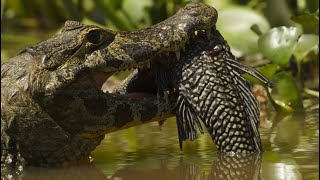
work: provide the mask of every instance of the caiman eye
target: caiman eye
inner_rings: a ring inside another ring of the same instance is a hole
[[[87,38],[88,42],[95,44],[99,44],[100,42],[100,32],[97,30],[93,30],[88,33]]]

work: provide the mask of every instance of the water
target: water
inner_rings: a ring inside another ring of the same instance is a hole
[[[156,180],[164,179],[168,180],[191,179],[247,179],[284,180],[319,179],[319,106],[316,101],[316,104],[309,108],[305,115],[299,114],[277,115],[274,113],[268,114],[273,123],[271,128],[260,128],[263,145],[265,151],[262,156],[227,156],[219,155],[208,133],[200,136],[197,140],[185,142],[182,152],[179,148],[177,134],[176,123],[173,118],[167,120],[161,129],[157,123],[151,123],[112,133],[108,135],[92,154],[92,164],[77,167],[58,169],[36,168],[31,168],[25,169],[22,173],[23,179],[124,179],[136,180],[151,179]]]
[[[174,120],[168,120],[161,130],[156,123],[149,124],[112,134],[104,140],[100,147],[93,153],[94,157],[93,163],[108,177],[118,177],[122,179],[149,179],[153,178],[168,179],[206,179],[214,174],[219,174],[224,179],[229,176],[224,172],[230,172],[230,178],[233,172],[238,172],[242,175],[247,174],[246,179],[253,179],[253,177],[268,179],[318,179],[319,173],[319,150],[318,146],[319,142],[318,109],[303,116],[301,114],[295,115],[275,116],[273,117],[274,126],[268,129],[260,129],[262,139],[265,151],[262,158],[234,157],[224,157],[218,156],[216,149],[210,138],[209,134],[205,134],[193,142],[184,143],[183,151],[179,150],[178,145],[176,125]],[[224,169],[217,168],[216,165],[220,166],[224,163]],[[251,170],[256,166],[262,166],[254,171]],[[241,165],[248,167],[241,170]],[[244,177],[246,176],[232,176],[234,177]]]

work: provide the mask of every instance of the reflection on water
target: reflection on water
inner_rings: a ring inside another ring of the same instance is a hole
[[[230,180],[239,179],[248,180],[248,179],[252,180],[256,180],[261,179],[260,175],[261,159],[261,155],[257,154],[253,155],[240,155],[234,156],[222,155],[218,155],[217,159],[215,160],[213,164],[212,169],[208,177],[208,179],[213,179]]]
[[[155,180],[158,179],[165,179],[174,180],[178,179],[185,180],[219,179],[223,180],[246,179],[251,179],[253,180],[260,179],[259,176],[261,161],[261,156],[259,155],[234,156],[226,155],[219,155],[213,162],[211,168],[207,173],[201,166],[190,162],[186,162],[181,158],[178,165],[171,168],[169,167],[169,163],[164,161],[160,162],[160,167],[147,171],[143,169],[136,169],[135,165],[128,166],[122,169],[118,170],[113,174],[111,178],[126,179],[138,180],[151,178]]]
[[[75,167],[65,168],[37,168],[31,167],[33,168],[27,168],[24,173],[20,177],[25,180],[70,180],[75,179],[79,180],[84,179],[82,180],[88,179],[99,180],[106,179],[106,178],[105,174],[101,173],[103,172],[97,168],[93,165],[88,164],[90,165],[84,165]]]
[[[160,160],[155,163],[159,166],[151,168],[149,166],[138,168],[137,164],[127,165],[117,170],[110,176],[108,176],[95,166],[91,164],[67,168],[38,168],[32,167],[25,169],[24,173],[19,177],[22,179],[31,180],[54,179],[64,180],[73,179],[93,179],[97,180],[104,179],[129,179],[134,180],[149,179],[152,177],[153,180],[162,179],[174,180],[178,179],[185,180],[192,180],[215,179],[228,180],[241,179],[245,180],[249,179],[256,180],[261,179],[260,176],[261,155],[243,155],[239,156],[231,155],[218,155],[211,164],[211,168],[208,172],[198,164],[186,161],[181,158],[178,160],[176,165],[171,164],[169,160]]]
[[[219,155],[208,133],[193,141],[184,143],[183,152],[179,148],[175,119],[169,119],[160,129],[156,123],[152,123],[124,130],[107,135],[105,139],[92,154],[93,160],[91,164],[77,167],[57,169],[31,168],[26,169],[18,176],[22,179],[116,179],[131,179],[136,180],[150,179],[154,180],[161,179],[175,180],[216,179],[268,179],[272,180],[277,179],[319,179],[319,107],[307,111],[305,115],[297,114],[281,115],[271,115],[270,117],[273,123],[272,127],[268,129],[260,129],[264,150],[262,157],[257,155],[239,156]]]

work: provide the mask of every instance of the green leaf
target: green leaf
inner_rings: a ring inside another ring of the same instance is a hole
[[[319,34],[319,12],[316,12],[316,13],[309,14],[311,13],[301,15],[299,16],[295,16],[291,18],[292,20],[302,25],[305,33],[312,33]]]
[[[309,12],[314,12],[319,11],[319,0],[304,0],[306,3],[306,10],[307,8]]]
[[[218,10],[223,9],[225,9],[229,7],[234,6],[235,2],[234,4],[233,0],[225,0],[221,1],[213,0],[203,0],[203,3],[207,4],[214,7]],[[220,17],[220,14],[219,15]]]
[[[153,4],[154,3],[150,0],[141,0],[137,1],[127,0],[123,0],[123,5],[122,3],[123,9],[123,10],[129,17],[132,23],[136,24],[138,23],[144,18],[148,15],[145,9],[152,6]]]
[[[258,52],[257,42],[258,36],[250,29],[252,25],[257,24],[262,32],[266,31],[271,27],[265,17],[261,15],[249,8],[241,7],[232,7],[227,9],[219,11],[219,16],[217,24],[217,28],[225,38],[228,42],[232,49],[232,52],[238,57],[244,54],[253,54]]]
[[[284,71],[280,71],[282,72],[277,73],[274,75],[272,80],[274,84],[274,86],[272,89],[272,98],[274,101],[279,107],[275,107],[277,111],[282,111],[289,112],[296,111],[294,112],[303,111],[303,106],[301,97],[294,79],[293,78],[290,74]]]
[[[296,57],[297,61],[303,61],[306,56],[312,51],[318,51],[319,45],[319,37],[318,35],[310,34],[304,34],[299,38],[297,46],[294,51],[294,56]]]
[[[278,64],[282,67],[286,67],[288,65],[290,58],[292,55],[293,51],[297,45],[298,39],[302,32],[301,30],[295,27],[289,27],[289,28],[282,26],[283,27],[279,27],[273,28],[265,34],[261,35],[258,41],[258,45],[261,52],[269,59],[274,63]]]
[[[119,9],[114,9],[117,8],[118,4],[113,1],[107,1],[99,0],[95,0],[95,6],[96,6],[102,9],[104,14],[106,17],[106,19],[104,19],[109,26],[111,23],[114,28],[115,26],[117,30],[131,30],[135,29],[135,24],[132,23],[124,14],[124,12]]]

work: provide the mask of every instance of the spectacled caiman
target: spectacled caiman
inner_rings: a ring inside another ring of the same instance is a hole
[[[56,166],[74,164],[88,159],[90,154],[99,144],[106,133],[144,123],[162,119],[174,115],[175,107],[182,103],[177,96],[189,97],[179,87],[179,76],[170,80],[178,90],[157,97],[157,93],[162,93],[167,87],[158,76],[161,70],[156,64],[169,62],[173,54],[178,61],[174,61],[178,67],[200,50],[192,47],[184,52],[180,50],[189,44],[200,41],[204,37],[196,36],[197,32],[203,32],[210,40],[214,35],[217,12],[213,7],[199,3],[189,3],[173,16],[159,23],[148,28],[129,32],[116,32],[90,25],[84,25],[74,21],[67,21],[61,33],[50,39],[25,49],[1,66],[1,147],[2,151],[1,162],[1,167],[24,164],[36,166]],[[101,88],[103,82],[116,72],[134,68],[140,69],[119,87],[121,93],[102,93]],[[191,137],[180,133],[190,133],[190,129],[185,129],[181,132],[181,126],[194,121],[178,113],[179,139],[184,140]],[[244,111],[250,103],[255,103],[255,98],[253,102],[240,101],[231,111],[237,108]],[[239,73],[232,76],[227,73],[217,79],[240,77]],[[190,106],[194,115],[203,116],[198,110],[196,106]],[[255,105],[252,109],[255,114],[259,111]],[[143,84],[137,76],[146,79]],[[242,121],[252,121],[247,116]],[[160,71],[155,74],[153,66]],[[255,126],[246,123],[249,129]],[[183,112],[182,108],[177,108],[177,112]],[[180,68],[175,68],[171,71],[180,70],[184,76]],[[244,93],[251,93],[246,88]],[[235,69],[238,65],[228,67]],[[239,91],[233,86],[232,90]],[[219,68],[215,64],[213,68]],[[201,45],[200,49],[206,47]],[[206,126],[210,125],[205,121]],[[219,62],[223,61],[223,56]],[[252,138],[247,136],[243,138]]]
[[[128,32],[117,32],[89,25],[85,25],[72,21],[67,21],[61,33],[50,39],[25,49],[1,66],[1,145],[2,151],[1,164],[15,165],[23,159],[25,163],[36,166],[53,166],[65,164],[71,164],[88,159],[90,153],[98,145],[106,133],[172,115],[176,99],[174,93],[168,97],[157,98],[155,93],[143,94],[137,97],[129,94],[123,95],[104,93],[100,90],[103,82],[109,77],[116,72],[141,66],[147,66],[152,59],[168,52],[178,52],[197,30],[209,29],[214,26],[217,19],[217,13],[215,9],[204,4],[192,3],[179,10],[175,15],[157,24],[145,29]]]

